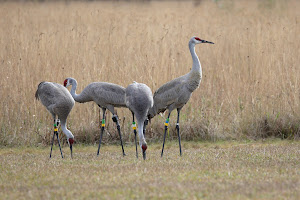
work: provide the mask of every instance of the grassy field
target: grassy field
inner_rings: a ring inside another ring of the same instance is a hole
[[[193,62],[188,49],[188,41],[194,35],[215,43],[215,45],[204,44],[196,46],[196,51],[199,56],[203,69],[203,78],[199,89],[195,91],[191,99],[181,112],[182,139],[187,140],[214,140],[232,138],[257,138],[273,136],[283,138],[299,138],[300,110],[299,90],[300,86],[300,59],[299,16],[300,2],[295,0],[282,1],[278,0],[246,1],[223,0],[219,1],[169,1],[165,2],[149,1],[144,3],[130,2],[56,2],[32,3],[0,2],[0,9],[0,86],[1,105],[0,110],[0,144],[7,146],[49,144],[52,131],[52,120],[50,115],[42,105],[34,99],[34,94],[40,81],[51,81],[61,83],[69,76],[78,79],[78,93],[88,84],[95,81],[104,81],[116,83],[125,87],[134,81],[146,83],[154,91],[168,81],[189,72]],[[93,144],[99,137],[99,109],[94,103],[76,104],[69,117],[69,127],[78,142]],[[127,142],[132,142],[131,115],[129,109],[117,109],[121,122],[123,138]],[[164,126],[165,116],[157,116],[153,120],[147,132],[149,140],[156,140],[161,138]],[[107,114],[107,129],[110,134],[104,136],[104,142],[113,142],[118,136],[110,114]],[[170,128],[170,135],[175,137],[176,111],[171,115]]]
[[[214,143],[204,142],[203,143],[183,142],[183,156],[180,158],[177,143],[167,143],[166,150],[163,158],[160,158],[161,144],[150,144],[148,150],[148,157],[146,161],[135,158],[135,150],[133,146],[126,146],[127,157],[122,156],[120,146],[103,146],[100,157],[96,156],[96,146],[74,146],[74,158],[70,159],[69,149],[65,146],[63,150],[66,157],[61,159],[58,147],[55,147],[52,159],[48,159],[50,147],[36,148],[29,147],[17,148],[0,148],[0,199],[273,199],[300,199],[300,164],[299,160],[300,154],[300,143],[289,141],[239,142],[226,142]]]

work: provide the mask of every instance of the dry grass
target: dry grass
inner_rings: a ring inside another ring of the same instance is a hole
[[[192,63],[187,43],[191,36],[195,35],[207,40],[215,42],[215,45],[200,45],[196,47],[203,69],[203,81],[183,110],[181,120],[183,138],[188,140],[197,139],[214,139],[278,136],[285,138],[299,137],[300,111],[299,95],[300,59],[299,16],[300,2],[295,0],[283,1],[223,1],[209,1],[159,2],[137,3],[85,2],[27,3],[0,3],[0,80],[1,112],[0,123],[1,133],[0,142],[3,145],[34,144],[49,142],[52,120],[49,114],[40,103],[34,100],[34,93],[40,81],[50,81],[62,83],[66,77],[75,77],[79,83],[78,93],[92,81],[107,81],[126,86],[135,81],[146,83],[154,91],[162,84],[189,71]],[[92,102],[75,106],[69,118],[69,125],[77,140],[83,142],[93,142],[98,138],[99,108]],[[127,109],[118,109],[124,137],[127,142],[132,140],[130,125],[131,116]],[[162,136],[164,118],[157,116],[153,121],[149,129],[148,138],[156,139]],[[107,120],[110,136],[105,136],[105,142],[118,138],[112,120]],[[171,117],[171,136],[174,136],[175,111]]]
[[[273,199],[300,199],[300,173],[299,152],[300,142],[273,141],[251,143],[243,142],[203,143],[183,142],[184,149],[183,156],[180,158],[177,143],[167,144],[164,158],[160,158],[161,145],[150,145],[148,150],[148,158],[145,162],[140,158],[136,160],[134,147],[125,147],[127,155],[123,159],[120,146],[103,146],[100,157],[96,156],[96,146],[74,146],[74,160],[70,159],[68,146],[63,148],[66,158],[61,160],[58,146],[55,147],[52,160],[48,158],[50,148],[6,148],[0,149],[0,199]]]

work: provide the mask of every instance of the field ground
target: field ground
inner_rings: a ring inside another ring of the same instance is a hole
[[[296,199],[300,198],[300,141],[267,140],[254,142],[240,142],[230,141],[213,143],[203,142],[183,142],[183,157],[179,156],[178,146],[176,141],[167,143],[164,157],[160,159],[161,144],[149,144],[147,160],[143,161],[140,154],[139,160],[135,158],[135,146],[125,146],[126,156],[122,158],[120,146],[104,146],[101,150],[101,157],[96,156],[97,146],[88,146],[74,145],[74,158],[70,160],[70,153],[67,146],[62,147],[66,158],[60,159],[59,147],[55,146],[52,159],[48,158],[50,147],[28,147],[0,148],[0,199]]]

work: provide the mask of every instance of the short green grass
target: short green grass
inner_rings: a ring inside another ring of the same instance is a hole
[[[178,142],[167,142],[163,159],[160,156],[161,144],[148,144],[147,161],[142,159],[140,151],[139,158],[135,158],[135,147],[129,145],[125,146],[126,157],[122,156],[120,146],[108,146],[104,145],[101,149],[99,158],[96,156],[97,146],[90,146],[74,145],[73,159],[71,159],[68,146],[63,147],[65,158],[61,158],[57,144],[54,149],[53,157],[49,159],[50,147],[32,147],[0,148],[0,199],[300,199],[300,141],[268,141],[247,141],[243,142],[229,141],[212,143],[208,142],[183,142],[183,156],[179,157]]]

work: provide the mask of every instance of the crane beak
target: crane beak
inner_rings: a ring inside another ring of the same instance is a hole
[[[73,158],[72,155],[72,144],[74,143],[74,139],[73,138],[69,138],[68,140],[70,148],[71,154],[71,158]]]
[[[72,145],[70,145],[71,157],[72,158],[73,158],[72,155]]]
[[[214,44],[214,43],[209,41],[203,40],[202,39],[202,43],[207,43]]]
[[[143,144],[142,147],[143,158],[145,161],[146,157],[146,153],[147,145],[145,144]]]

